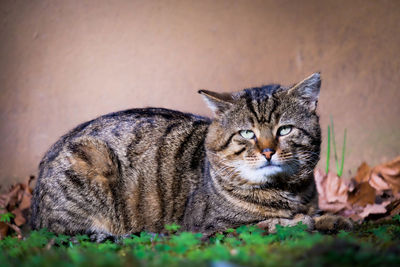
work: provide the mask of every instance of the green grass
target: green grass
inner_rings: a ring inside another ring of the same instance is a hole
[[[380,224],[366,223],[356,227],[355,231],[350,233],[342,232],[334,236],[306,232],[306,226],[300,224],[293,227],[283,227],[277,226],[277,233],[268,236],[261,230],[253,226],[243,226],[236,229],[228,229],[225,233],[220,233],[205,241],[201,241],[201,234],[186,232],[175,232],[180,227],[174,226],[168,226],[170,235],[164,237],[154,234],[143,232],[139,235],[125,239],[118,243],[107,242],[99,244],[90,242],[86,235],[76,236],[73,240],[68,236],[51,234],[45,230],[34,231],[24,240],[19,240],[14,237],[8,237],[0,241],[0,266],[138,266],[215,266],[220,263],[229,264],[236,264],[227,266],[364,266],[394,266],[400,264],[400,216],[396,216],[392,221]]]
[[[345,153],[346,141],[347,129],[344,130],[343,144],[342,147],[341,161],[339,162],[338,160],[336,143],[334,129],[334,125],[332,117],[331,118],[331,123],[328,127],[327,135],[327,152],[326,169],[326,173],[328,173],[329,172],[330,162],[331,140],[333,144],[334,156],[336,167],[336,171],[338,176],[341,177],[343,173],[344,163]]]
[[[327,140],[328,138],[327,145],[327,152],[326,169],[326,173],[330,172],[329,171],[330,163],[330,152],[331,140],[331,136],[330,125],[328,125],[328,129],[327,133],[328,135]]]

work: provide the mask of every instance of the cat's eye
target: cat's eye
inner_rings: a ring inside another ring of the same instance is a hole
[[[246,139],[253,139],[255,136],[254,132],[250,130],[242,130],[239,132],[242,137]]]
[[[277,134],[278,132],[278,136],[283,136],[287,135],[291,132],[292,128],[292,126],[283,126],[279,128]]]

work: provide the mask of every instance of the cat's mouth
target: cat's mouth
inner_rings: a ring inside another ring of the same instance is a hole
[[[260,169],[275,167],[281,167],[280,165],[273,163],[269,161],[268,161],[264,163],[259,167],[257,168]]]
[[[252,166],[248,164],[242,164],[237,167],[241,176],[252,183],[263,184],[269,181],[278,175],[285,171],[284,170],[283,166],[280,165],[275,162],[268,161],[264,161],[264,162],[258,164],[258,166]]]

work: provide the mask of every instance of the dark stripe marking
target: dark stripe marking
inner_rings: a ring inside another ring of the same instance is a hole
[[[163,148],[166,141],[167,136],[171,133],[172,129],[180,125],[179,123],[173,123],[168,126],[165,131],[163,135],[160,139],[160,145],[157,152],[156,156],[157,168],[156,174],[157,194],[158,194],[161,208],[161,217],[159,222],[155,222],[158,227],[163,227],[165,223],[166,207],[165,190],[166,192],[166,184],[163,177],[162,166],[163,166],[164,150]]]
[[[237,156],[244,152],[246,149],[246,147],[243,147],[243,148],[236,152],[233,153]]]
[[[278,105],[279,104],[275,102],[278,101],[273,98],[272,101],[273,99],[273,105],[270,112],[268,116],[267,122],[270,123],[271,123],[272,114],[274,113]]]
[[[232,139],[236,134],[237,133],[232,133],[234,134],[231,134],[227,141],[222,146],[216,150],[218,152],[223,150],[226,149],[229,145]]]
[[[298,128],[301,132],[312,140],[313,140],[317,139],[307,131],[305,129],[297,127],[297,130]]]
[[[260,123],[260,119],[259,119],[258,115],[254,109],[254,107],[252,103],[252,99],[251,98],[247,98],[249,99],[246,99],[246,103],[249,110],[254,116],[259,123]]]

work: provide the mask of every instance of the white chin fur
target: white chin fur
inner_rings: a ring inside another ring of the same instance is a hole
[[[278,166],[270,166],[262,168],[251,168],[247,165],[243,164],[237,167],[242,177],[251,182],[256,183],[265,183],[269,181],[271,177],[283,171],[282,167]]]

